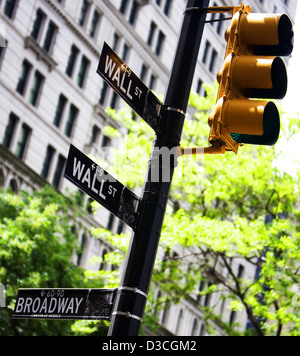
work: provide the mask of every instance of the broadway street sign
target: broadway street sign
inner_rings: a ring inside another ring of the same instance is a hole
[[[98,67],[97,72],[133,109],[136,113],[142,117],[155,132],[157,132],[161,113],[162,104],[158,99],[151,91],[133,72],[119,56],[104,42],[104,44]]]
[[[88,320],[110,320],[115,296],[115,290],[97,289],[19,289],[14,311],[12,319],[35,319]]]
[[[134,230],[136,226],[136,218],[139,199],[135,194],[95,163],[88,157],[71,144],[64,175],[68,179],[87,194],[93,199],[106,208],[112,213]]]

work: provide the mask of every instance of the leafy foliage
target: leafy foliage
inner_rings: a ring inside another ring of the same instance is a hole
[[[69,219],[73,199],[64,197],[49,187],[45,187],[41,191],[30,194],[22,191],[19,196],[6,191],[0,195],[0,282],[5,285],[7,293],[6,298],[7,308],[1,308],[0,329],[1,335],[65,335],[71,333],[71,322],[27,320],[10,320],[17,293],[19,288],[78,288],[83,287],[84,279],[84,272],[70,261],[77,244],[77,236],[73,235]],[[74,218],[77,213],[73,210],[72,214]]]

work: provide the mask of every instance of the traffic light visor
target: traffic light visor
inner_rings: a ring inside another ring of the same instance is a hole
[[[231,133],[231,136],[234,141],[238,143],[261,145],[274,145],[278,139],[280,131],[280,118],[278,110],[275,104],[272,102],[257,101],[251,100],[246,101],[232,100],[228,105],[226,111],[226,118],[228,129]]]
[[[251,13],[243,17],[240,28],[241,34],[241,41],[247,45],[249,51],[255,55],[272,56],[286,56],[290,55],[293,49],[293,45],[294,35],[292,22],[287,15],[271,15]]]
[[[262,57],[241,55],[237,57],[233,64],[232,74],[233,78],[233,84],[240,90],[241,94],[248,98],[281,99],[286,95],[287,89],[287,74],[285,65],[283,61],[280,57]]]

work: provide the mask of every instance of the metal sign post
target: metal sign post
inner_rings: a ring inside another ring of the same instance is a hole
[[[176,149],[180,146],[181,137],[196,64],[204,27],[209,0],[188,0],[178,45],[164,105],[154,95],[105,42],[97,72],[148,124],[155,131],[156,135],[141,199],[71,144],[64,176],[75,185],[126,223],[134,231],[128,251],[125,268],[120,286],[117,290],[85,289],[20,289],[16,302],[13,319],[60,319],[111,320],[108,336],[137,336],[140,332],[154,265],[175,167],[177,163]],[[169,153],[167,164],[161,155]]]
[[[164,170],[155,153],[163,148],[172,149],[180,146],[181,136],[196,64],[206,18],[204,8],[208,6],[210,0],[189,0],[185,13],[180,37],[164,105],[162,110],[161,117],[156,134],[153,150],[149,163],[147,178],[144,185],[141,202],[139,206],[140,218],[137,228],[132,237],[120,286],[117,292],[108,336],[135,336],[139,334],[145,308],[154,265],[172,180],[176,162],[176,157],[169,167],[169,181],[150,181],[154,170]]]

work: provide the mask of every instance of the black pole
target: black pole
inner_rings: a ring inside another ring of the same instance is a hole
[[[182,132],[197,59],[205,23],[206,14],[202,9],[209,6],[209,0],[188,0],[176,54],[166,95],[160,126],[155,139],[152,154],[150,158],[146,180],[144,186],[139,210],[140,216],[139,225],[132,237],[127,256],[125,269],[116,298],[108,336],[137,336],[140,331],[157,251],[174,171],[176,164],[176,159],[169,166],[169,179],[161,179],[157,182],[155,178],[159,168],[161,178],[163,169],[161,161],[156,153],[162,148],[172,149],[180,146]]]

